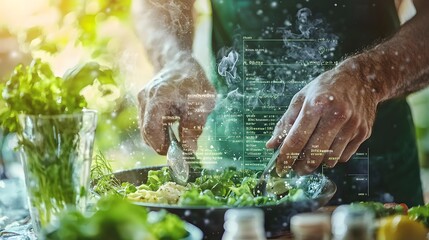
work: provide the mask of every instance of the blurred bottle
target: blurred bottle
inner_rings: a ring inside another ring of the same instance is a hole
[[[0,84],[4,83],[8,79],[10,75],[18,64],[28,64],[31,60],[31,54],[27,52],[23,52],[18,41],[18,37],[9,32],[10,31],[0,26]],[[11,178],[16,177],[15,170],[17,164],[21,168],[20,164],[14,152],[14,146],[11,146],[12,140],[11,139],[13,136],[3,129],[2,130],[0,125],[0,179]],[[0,102],[0,109],[4,103]],[[23,174],[18,174],[19,176],[23,176]]]
[[[225,214],[225,220],[224,227],[225,231],[222,237],[222,240],[266,240],[264,226],[264,212],[260,209],[229,209]]]
[[[320,213],[303,213],[295,215],[291,219],[291,231],[293,234],[295,240],[330,240],[331,238],[330,219],[329,215]]]
[[[374,239],[374,233],[375,217],[373,212],[368,210],[364,207],[358,206],[345,205],[341,205],[334,211],[331,219],[333,239],[336,240],[370,240]]]

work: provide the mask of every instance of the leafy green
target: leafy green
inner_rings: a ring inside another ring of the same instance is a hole
[[[380,218],[392,215],[399,214],[403,214],[404,212],[404,207],[400,205],[396,205],[392,207],[385,207],[384,203],[378,202],[373,202],[369,201],[371,202],[357,202],[350,204],[352,205],[356,205],[365,207],[370,210],[374,212],[376,218]]]
[[[274,196],[255,196],[253,190],[257,183],[257,172],[249,170],[242,170],[238,171],[232,168],[226,169],[220,172],[205,169],[201,172],[201,176],[197,177],[194,182],[188,183],[184,192],[180,196],[177,204],[180,206],[234,206],[239,207],[246,206],[269,205],[273,205],[286,202],[303,200],[308,198],[303,190],[297,190],[291,189],[286,195],[279,199]],[[171,180],[168,168],[163,168],[160,170],[153,170],[149,171],[147,183],[141,185],[136,187],[138,194],[138,190],[156,191],[162,185]]]
[[[36,58],[29,66],[18,65],[2,89],[2,97],[5,103],[5,108],[1,113],[1,123],[5,130],[18,133],[19,147],[22,153],[23,161],[26,171],[26,175],[31,207],[37,211],[39,223],[43,226],[50,223],[53,215],[57,214],[68,205],[80,204],[81,197],[86,195],[87,176],[79,170],[84,169],[89,165],[92,152],[92,142],[95,126],[91,125],[96,122],[95,113],[87,114],[89,118],[83,117],[83,110],[87,105],[87,101],[81,94],[81,90],[90,85],[97,79],[110,84],[112,81],[110,71],[102,69],[100,65],[93,63],[81,65],[69,72],[62,78],[55,76],[49,65]],[[85,141],[85,145],[81,144]]]
[[[71,94],[75,95],[79,95],[80,90],[89,85],[93,84],[94,80],[97,79],[100,83],[105,84],[116,84],[114,79],[112,70],[108,69],[103,69],[98,63],[94,62],[89,62],[84,64],[80,64],[70,69],[65,73],[63,77],[64,81],[64,87],[69,90]]]
[[[6,83],[2,91],[2,96],[6,104],[7,110],[2,113],[1,118],[3,127],[11,132],[19,131],[18,115],[22,114],[35,115],[53,115],[73,113],[79,111],[87,105],[82,96],[74,94],[70,94],[68,90],[63,87],[64,81],[60,78],[55,76],[49,66],[39,59],[35,59],[29,66],[18,65],[10,78]]]
[[[98,201],[95,212],[89,215],[85,215],[76,210],[71,210],[64,212],[60,218],[59,223],[56,229],[46,230],[45,234],[46,240],[95,240],[104,239],[127,240],[147,239],[148,240],[173,240],[185,238],[188,234],[185,229],[184,222],[180,220],[177,216],[170,214],[165,211],[155,212],[148,212],[146,209],[130,203],[126,200],[111,196]]]
[[[179,200],[178,205],[183,206],[220,206],[224,205],[224,200],[222,199],[217,199],[217,197],[209,190],[201,191],[195,188],[184,193]]]
[[[113,174],[112,166],[110,164],[103,154],[100,152],[94,157],[93,162],[91,167],[90,176],[93,182],[95,183],[92,189],[94,192],[100,195],[123,195],[121,191],[126,191],[127,188],[120,183]]]
[[[146,187],[151,190],[154,191],[158,190],[160,186],[167,182],[172,181],[172,180],[171,176],[167,167],[165,167],[160,170],[150,170],[148,173],[148,179],[144,187]]]
[[[428,204],[424,206],[419,206],[413,207],[408,210],[408,215],[409,215],[411,219],[421,222],[427,227],[429,228],[429,204]]]
[[[79,65],[69,71],[61,78],[54,75],[49,65],[43,62],[39,59],[35,59],[29,66],[18,65],[9,79],[2,88],[2,96],[7,108],[2,110],[0,117],[2,121],[2,127],[11,132],[19,132],[18,116],[21,114],[34,115],[50,115],[69,114],[79,112],[87,106],[87,101],[81,94],[82,89],[94,83],[95,80],[102,84],[114,84],[111,70],[102,68],[99,64],[92,62]]]

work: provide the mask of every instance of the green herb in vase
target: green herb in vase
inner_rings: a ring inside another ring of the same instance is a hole
[[[97,63],[81,65],[71,70],[62,78],[55,76],[48,64],[35,59],[29,66],[18,65],[1,92],[7,109],[1,112],[2,127],[11,132],[16,132],[19,140],[19,151],[23,163],[30,206],[30,211],[35,231],[39,233],[42,228],[49,227],[56,219],[59,213],[68,206],[84,209],[86,204],[86,197],[89,180],[89,175],[97,116],[96,111],[85,109],[87,102],[81,94],[81,90],[95,82],[110,84],[114,83],[109,70],[104,71]]]

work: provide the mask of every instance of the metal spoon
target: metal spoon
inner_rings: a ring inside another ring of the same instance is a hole
[[[282,196],[282,194],[286,192],[290,189],[290,185],[288,181],[292,178],[296,176],[296,173],[290,170],[286,175],[287,178],[281,178],[277,177],[274,181],[270,182],[269,183],[269,179],[272,173],[275,168],[275,164],[278,157],[280,153],[281,144],[274,152],[261,175],[253,191],[255,196],[265,196],[269,195]],[[267,188],[267,184],[270,186]]]
[[[274,152],[272,156],[267,164],[258,181],[253,191],[255,196],[262,195],[266,196],[267,179],[275,167],[275,165],[278,155],[279,157],[281,147],[278,147]]]
[[[172,177],[175,182],[181,185],[186,185],[192,176],[193,177],[192,173],[197,173],[196,166],[199,165],[195,163],[197,159],[195,155],[191,152],[188,152],[183,149],[182,144],[178,140],[170,124],[168,127],[168,132],[170,141],[170,145],[167,152],[167,164],[169,168]]]

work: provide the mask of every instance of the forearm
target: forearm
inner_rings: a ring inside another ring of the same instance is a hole
[[[393,37],[371,49],[355,56],[345,61],[340,67],[345,67],[350,70],[357,69],[361,80],[365,82],[365,86],[372,91],[375,98],[379,101],[383,101],[408,94],[421,89],[429,85],[429,1],[421,1],[417,7],[417,14],[398,31]]]
[[[133,0],[133,14],[135,22],[135,28],[148,54],[149,59],[153,63],[155,70],[159,70],[170,62],[177,61],[184,55],[190,56],[192,51],[193,27],[192,9],[194,0]]]

